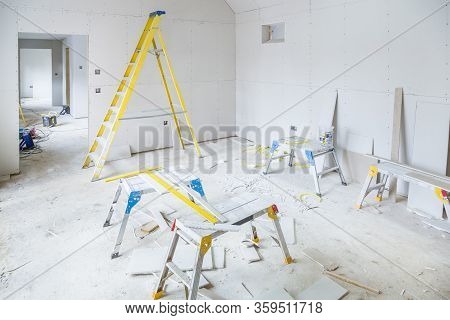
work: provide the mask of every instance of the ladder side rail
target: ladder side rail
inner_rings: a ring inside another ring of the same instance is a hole
[[[179,121],[176,115],[176,111],[175,110],[173,101],[169,88],[166,76],[165,75],[160,56],[157,52],[158,48],[155,40],[154,38],[152,41],[156,56],[158,68],[160,72],[164,87],[169,103],[173,118],[174,122],[175,123],[177,132],[182,148],[185,149],[185,145],[183,139],[182,141],[182,136]]]
[[[189,129],[192,138],[194,143],[194,145],[198,155],[201,156],[201,152],[194,132],[192,126],[191,121],[187,113],[184,97],[182,96],[180,88],[175,76],[170,60],[168,56],[166,46],[164,41],[160,30],[158,30],[158,39],[164,54],[164,55],[172,81],[174,85],[176,93],[182,109],[184,113],[185,119]]]

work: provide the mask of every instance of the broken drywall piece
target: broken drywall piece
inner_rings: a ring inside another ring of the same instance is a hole
[[[338,284],[332,280],[327,277],[323,277],[312,285],[312,286],[301,292],[297,298],[297,300],[339,300],[345,296],[348,292],[348,290],[342,287]]]
[[[241,246],[241,253],[244,258],[245,259],[249,262],[248,263],[256,262],[261,260],[261,258],[258,252],[254,246],[249,247],[243,246]]]
[[[303,250],[303,253],[310,259],[320,265],[321,265],[324,270],[329,271],[334,271],[338,269],[339,265],[331,261],[331,259],[325,255],[320,251],[318,249],[312,248],[307,248]]]
[[[163,247],[161,248],[155,248],[135,249],[133,252],[128,265],[126,273],[130,275],[140,275],[151,274],[156,272],[160,272],[163,268],[164,260],[166,258],[168,247]],[[197,250],[195,247],[187,245],[178,245],[173,259],[175,264],[183,271],[192,270],[194,265]],[[203,262],[202,270],[211,270],[213,267],[211,251],[209,250],[205,256]]]
[[[431,221],[425,221],[424,219],[423,223],[433,228],[443,232],[450,233],[450,222],[446,221],[439,221],[435,220]]]
[[[158,224],[155,221],[151,221],[139,227],[134,228],[134,232],[135,236],[141,239],[142,239],[159,229],[159,228]]]
[[[258,300],[272,300],[270,301],[277,300],[294,300],[294,298],[282,287],[276,286],[272,286],[268,289],[263,290],[257,294],[256,294],[254,298]]]
[[[212,251],[213,265],[214,269],[221,269],[225,268],[225,248],[223,247],[218,247],[220,246],[216,247],[212,247],[211,249]]]

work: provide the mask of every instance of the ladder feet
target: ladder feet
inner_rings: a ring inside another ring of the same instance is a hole
[[[152,296],[154,300],[157,300],[163,297],[164,295],[164,291],[156,291],[158,292],[154,292],[152,295]]]
[[[322,194],[320,193],[316,193],[316,194],[318,197],[322,197]]]
[[[375,199],[377,202],[381,202],[382,201],[382,197],[380,196],[376,196]]]
[[[361,209],[362,207],[363,206],[358,204],[354,207],[357,209]]]
[[[111,226],[111,223],[108,221],[104,223],[103,227],[105,228]]]
[[[119,257],[119,253],[117,252],[118,253],[114,253],[111,255],[111,259],[114,259]]]
[[[342,182],[343,187],[344,186],[348,186],[348,185],[346,182]]]
[[[290,264],[294,262],[294,259],[293,258],[289,256],[290,257],[286,257],[284,261],[285,264]]]

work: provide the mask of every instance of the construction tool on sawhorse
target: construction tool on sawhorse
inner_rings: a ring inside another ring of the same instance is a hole
[[[376,165],[370,166],[367,178],[364,183],[359,197],[357,201],[356,208],[362,208],[364,200],[372,191],[376,191],[376,201],[380,202],[383,198],[383,194],[387,187],[389,180],[394,177],[407,182],[417,184],[434,191],[439,200],[443,202],[443,207],[448,215],[450,215],[449,192],[450,194],[450,179],[447,177],[440,176],[433,174],[393,161],[381,158],[379,157],[367,156],[376,159],[379,163]]]
[[[280,246],[284,256],[284,263],[289,264],[294,261],[290,255],[279,221],[277,205],[266,207],[254,212],[255,205],[251,205],[250,209],[246,210],[241,207],[224,214],[223,215],[228,218],[228,223],[214,225],[218,227],[224,226],[221,230],[213,231],[205,230],[205,228],[198,228],[194,225],[188,226],[183,223],[182,218],[174,220],[172,224],[172,239],[166,255],[165,262],[152,296],[156,300],[164,296],[164,288],[165,282],[170,276],[174,275],[181,280],[187,291],[187,299],[192,300],[197,299],[201,271],[204,257],[212,245],[213,240],[226,233],[227,231],[225,227],[240,226],[251,222],[257,218],[267,214],[269,218],[273,221]],[[188,275],[179,268],[173,261],[175,255],[178,242],[180,238],[197,247],[197,252],[193,267],[192,277]],[[256,230],[253,235],[256,235]]]
[[[115,136],[119,128],[120,122],[126,112],[128,104],[147,56],[149,52],[155,55],[158,68],[160,73],[170,109],[176,128],[181,147],[184,149],[187,144],[193,144],[198,155],[201,156],[201,152],[197,141],[180,87],[177,81],[170,61],[167,53],[167,49],[159,27],[161,18],[166,13],[163,11],[157,11],[150,14],[136,48],[127,67],[123,78],[120,82],[117,90],[94,140],[84,161],[83,168],[88,168],[92,162],[95,166],[92,182],[99,179]],[[182,133],[184,128],[188,129],[189,137],[184,137]],[[184,117],[184,123],[178,117],[181,113]],[[178,99],[179,105],[175,103],[174,95]],[[165,69],[168,70],[169,76],[166,75]]]
[[[202,184],[199,178],[185,171],[165,172],[156,168],[128,174],[108,179],[108,182],[118,180],[120,180],[117,190],[104,225],[105,228],[111,226],[111,219],[115,211],[115,208],[123,190],[128,198],[125,212],[111,258],[118,258],[120,249],[132,210],[141,200],[142,196],[149,193],[171,194],[182,201],[194,208],[207,219],[211,221],[226,221],[215,209],[206,202],[206,198]]]
[[[346,186],[347,184],[340,165],[338,159],[335,148],[333,144],[323,144],[316,141],[310,141],[296,135],[297,128],[291,125],[289,138],[273,141],[270,151],[270,155],[267,161],[263,174],[268,174],[270,169],[271,164],[274,159],[279,159],[289,157],[289,165],[290,167],[294,166],[294,160],[296,151],[303,151],[305,154],[308,161],[310,172],[313,176],[317,196],[321,196],[319,180],[322,176],[332,172],[337,172],[340,177],[342,185]],[[330,154],[335,165],[318,172],[317,163],[317,158],[326,156]],[[277,152],[283,152],[283,149],[289,149],[280,155],[276,155]]]

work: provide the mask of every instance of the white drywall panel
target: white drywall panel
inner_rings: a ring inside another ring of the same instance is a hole
[[[214,82],[196,82],[192,84],[192,102],[188,107],[191,117],[192,123],[197,133],[199,133],[197,137],[199,141],[211,140],[212,139],[217,138],[217,129],[219,124],[218,113],[218,85]]]
[[[227,127],[232,126],[232,127],[236,126],[236,109],[235,105],[236,97],[236,81],[220,81],[218,89],[218,108],[219,106],[218,115],[218,122],[219,126],[223,126]],[[225,129],[219,132],[221,137],[226,136]],[[233,130],[229,132],[234,132]]]
[[[218,39],[218,48],[216,58],[221,63],[217,63],[218,79],[220,81],[231,81],[236,79],[236,45],[235,24],[218,24],[215,30],[219,36]]]
[[[386,5],[385,1],[362,1],[358,2],[352,2],[345,6],[345,42],[343,47],[345,58],[345,67],[350,67],[366,56],[386,43],[393,36],[389,34],[387,25],[388,21],[388,16],[386,13]],[[388,48],[385,48],[358,65],[343,77],[346,87],[360,90],[381,92],[391,90],[388,71],[389,65]]]
[[[192,76],[192,64],[191,64],[193,52],[192,48],[193,44],[193,35],[198,38],[201,35],[193,33],[192,26],[195,22],[180,20],[164,20],[162,24],[161,28],[169,57],[177,80],[186,82],[191,80]],[[151,70],[156,70],[156,64],[154,60],[150,63],[154,66]],[[160,82],[160,78],[159,71],[157,71],[157,81]]]
[[[309,17],[306,13],[302,13],[295,16],[291,16],[286,19],[286,37],[287,41],[284,44],[283,78],[285,83],[304,85],[308,85],[310,80],[310,62],[309,47],[310,21]]]
[[[447,30],[448,29],[447,22],[448,19],[446,10],[441,10],[430,18],[422,23],[390,45],[389,64],[391,83],[393,88],[398,87],[404,87],[406,93],[413,92],[418,95],[429,96],[445,96],[449,89],[447,80],[448,76],[446,68],[447,58],[446,53]],[[427,2],[414,0],[415,1],[394,1],[389,5],[390,17],[390,30],[394,35],[414,23],[420,18],[426,15],[443,2],[439,1],[431,1]],[[408,14],[405,14],[405,4],[408,9]]]
[[[69,36],[66,41],[65,41],[70,48],[69,58],[70,66],[70,100],[71,113],[74,118],[84,118],[88,117],[89,111],[88,107],[89,103],[88,93],[89,91],[88,81],[89,69],[89,63],[86,57],[88,57],[88,36]]]
[[[83,13],[64,10],[60,16],[60,14],[54,15],[54,22],[59,34],[72,34],[85,35],[89,34],[89,16]]]
[[[446,105],[426,103],[418,103],[417,108],[412,166],[436,174],[443,175],[447,175],[447,166],[449,139],[450,109],[450,105]],[[443,209],[443,203],[436,196],[434,191],[415,184],[410,184],[409,189],[408,207],[419,214],[423,213],[437,219],[442,219]]]
[[[127,55],[127,30],[125,26],[127,21],[126,17],[120,16],[108,16],[95,14],[90,16],[89,53],[89,57],[91,62],[90,69],[92,70],[99,68],[102,70],[100,75],[95,75],[92,79],[91,86],[112,85],[118,85],[123,75],[129,59]]]
[[[18,32],[43,33],[55,33],[55,16],[60,15],[62,16],[62,10],[58,10],[50,9],[48,10],[35,8],[25,7],[20,7],[17,9],[18,13]]]
[[[134,114],[140,113],[144,113],[150,110],[159,109],[169,109],[169,105],[167,96],[162,85],[160,84],[138,84],[135,88],[134,93],[130,99],[128,108],[125,117],[128,117]],[[178,102],[174,100],[174,103],[178,103]],[[173,97],[176,99],[176,96]]]
[[[260,64],[261,56],[260,52],[261,30],[259,25],[254,23],[245,23],[236,25],[236,78],[240,81],[255,81],[254,74],[255,70]]]
[[[311,81],[313,85],[318,86],[322,85],[340,73],[344,70],[345,58],[342,48],[345,40],[344,36],[345,30],[344,17],[345,11],[343,6],[336,6],[320,10],[314,12],[312,16],[311,37],[312,35],[311,48]],[[338,86],[344,82],[341,77],[332,84]]]
[[[221,41],[221,37],[217,35],[220,30],[216,25],[212,24],[209,28],[204,28],[203,23],[194,22],[192,25],[192,81],[213,81],[219,77],[218,68],[217,57],[219,50],[218,42]]]
[[[17,26],[17,15],[9,9],[0,4],[0,37],[2,40],[2,48],[0,51],[0,70],[3,70],[0,74],[0,93],[1,99],[0,110],[1,114],[0,121],[0,176],[5,176],[19,172],[19,160],[18,137],[19,123],[18,102],[18,49]]]
[[[373,137],[374,141],[374,151],[375,155],[388,158],[390,155],[390,145],[392,110],[393,99],[391,94],[362,92],[339,90],[339,101],[337,111],[337,139],[345,141],[345,136],[341,136],[348,130],[355,134],[363,136]],[[347,130],[339,130],[344,127]]]

